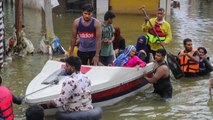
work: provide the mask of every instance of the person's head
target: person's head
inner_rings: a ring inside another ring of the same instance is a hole
[[[200,56],[202,56],[207,54],[207,50],[203,47],[198,47],[198,49],[197,49]]]
[[[92,5],[90,4],[84,4],[82,7],[82,14],[84,21],[89,22],[91,19],[93,15],[93,11],[94,9]]]
[[[26,116],[26,120],[44,120],[44,109],[40,106],[35,104],[36,105],[29,106],[26,110],[26,114],[25,112]]]
[[[137,38],[136,49],[137,51],[141,50],[145,50],[146,51],[147,50],[146,37],[145,36],[141,36]]]
[[[114,33],[115,37],[115,38],[119,38],[120,36],[120,32],[121,32],[119,27],[114,27],[115,31]]]
[[[67,74],[71,74],[75,72],[79,72],[81,67],[81,61],[79,57],[72,56],[68,57],[65,61],[66,63],[65,67],[65,70]]]
[[[146,37],[144,36],[140,36],[139,38],[138,36],[137,43],[143,44],[146,43]]]
[[[113,18],[115,18],[116,17],[114,13],[111,11],[107,11],[104,16],[104,21],[107,21],[109,23],[107,24],[112,24],[113,20]]]
[[[156,62],[163,62],[165,58],[166,54],[166,50],[161,48],[162,49],[158,49],[156,52],[155,59]]]
[[[125,54],[131,57],[135,55],[136,51],[136,50],[135,46],[131,45],[129,45],[125,48],[124,53]]]
[[[113,28],[115,29],[115,33],[119,35],[120,35],[120,27],[116,26]]]
[[[165,14],[165,10],[162,8],[158,8],[157,15],[157,19],[158,21],[162,21],[164,18]]]
[[[185,38],[183,42],[185,50],[188,52],[192,51],[192,40],[188,38],[186,38],[186,40]]]

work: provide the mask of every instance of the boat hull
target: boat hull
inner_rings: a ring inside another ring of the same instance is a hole
[[[92,98],[94,106],[100,106],[98,107],[108,106],[112,105],[127,97],[132,96],[139,92],[140,91],[145,89],[141,89],[143,88],[147,88],[146,85],[149,86],[148,82],[143,78],[145,77],[141,77],[135,80],[132,80],[132,81],[113,88],[111,89],[110,89],[96,93],[94,93],[92,94]]]
[[[143,72],[146,71],[151,71],[153,66],[153,64],[148,64],[147,67],[138,69],[136,68],[109,67],[104,66],[100,67],[96,66],[82,66],[81,70],[87,77],[91,79],[91,83],[92,83],[91,87],[92,99],[93,105],[96,107],[101,107],[113,105],[127,97],[132,96],[136,94],[140,91],[142,91],[150,86],[147,81],[143,76]],[[58,76],[58,70],[60,70],[62,65],[64,67],[64,63],[53,61],[48,61],[45,65],[41,72],[31,81],[27,88],[25,101],[29,104],[41,104],[45,110],[45,114],[48,115],[54,115],[56,112],[57,108],[47,108],[46,104],[48,100],[52,100],[58,98],[59,94],[60,94],[64,76],[60,77],[58,77],[59,81],[59,83],[51,85],[45,85],[41,83],[48,79],[53,79]]]

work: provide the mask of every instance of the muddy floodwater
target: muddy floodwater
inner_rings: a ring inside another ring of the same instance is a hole
[[[142,91],[135,96],[125,99],[113,106],[103,108],[103,120],[145,120],[149,119],[162,120],[213,120],[213,102],[208,93],[208,80],[212,75],[207,76],[194,78],[184,78],[180,80],[172,80],[173,88],[174,86],[173,98],[166,102],[161,101],[158,97],[151,95],[152,88],[146,91]],[[213,59],[213,17],[213,0],[180,0],[180,9],[176,8],[171,10],[171,16],[167,16],[166,20],[170,22],[173,34],[173,38],[170,44],[166,46],[167,51],[177,54],[181,50],[183,49],[182,41],[186,38],[191,38],[193,41],[193,47],[204,46],[208,51],[208,55]],[[34,54],[34,55],[25,56],[24,58],[14,57],[12,61],[8,61],[4,68],[2,69],[1,74],[4,80],[3,84],[8,86],[15,95],[23,95],[29,83],[41,70],[46,61],[51,57],[47,55]],[[126,44],[135,44],[137,37],[143,34],[141,30],[141,25],[144,21],[143,15],[117,15],[114,21],[114,26],[120,26],[122,35],[126,40]],[[37,50],[44,30],[44,27],[42,15],[40,11],[24,8],[24,20],[26,37],[30,39],[34,45]],[[81,14],[72,13],[58,14],[53,12],[55,34],[60,38],[62,45],[67,49],[70,42],[72,23],[75,18],[80,16]],[[14,12],[14,7],[6,4],[4,9],[5,13],[5,26],[6,38],[12,35],[13,31],[12,27],[14,23]],[[24,114],[27,104],[21,105],[14,105],[15,120],[20,120],[25,119]],[[54,120],[54,117],[47,117],[46,120]],[[53,58],[58,56],[52,56]]]

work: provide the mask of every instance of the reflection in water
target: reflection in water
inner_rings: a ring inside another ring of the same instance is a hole
[[[208,80],[210,76],[205,76],[192,79],[185,78],[181,80],[173,80],[174,91],[174,95],[172,99],[166,102],[162,102],[157,96],[151,94],[152,90],[142,92],[135,96],[126,99],[113,106],[105,107],[104,110],[103,120],[136,120],[149,119],[166,120],[164,119],[184,120],[213,119],[213,101],[209,100],[208,89]],[[213,0],[181,0],[181,9],[172,9],[172,15],[167,17],[167,19],[171,24],[173,35],[173,39],[171,44],[167,45],[166,49],[174,54],[183,49],[182,41],[186,38],[193,38],[194,47],[204,46],[207,48],[209,57],[213,57],[213,49],[210,49],[213,42],[213,33],[212,35],[213,27]],[[12,62],[8,62],[5,68],[1,72],[4,79],[3,83],[8,86],[15,94],[22,95],[25,91],[28,84],[40,71],[42,67],[49,58],[49,55],[40,55],[36,54],[34,55],[23,58],[15,57]],[[120,26],[122,34],[126,39],[128,44],[135,44],[137,37],[143,34],[141,30],[141,25],[144,21],[143,15],[117,15],[114,22],[114,26]],[[39,45],[39,41],[44,30],[42,23],[41,12],[29,9],[24,9],[24,23],[26,27],[25,30],[27,37],[32,41],[37,49]],[[70,42],[72,24],[73,20],[82,14],[67,13],[59,14],[53,13],[54,21],[55,34],[60,38],[63,46],[67,48]],[[6,37],[13,35],[11,26],[14,24],[14,14],[12,14],[15,8],[5,5],[5,17]],[[22,119],[24,115],[25,105],[20,106],[14,105],[16,117],[16,119]],[[47,120],[52,120],[55,118],[47,118]]]
[[[211,52],[213,52],[208,48],[211,48],[210,44],[208,43],[211,43],[213,38],[211,31],[212,31],[213,21],[212,22],[213,15],[213,11],[211,6],[213,3],[212,1],[206,0],[185,0],[181,1],[181,9],[173,9],[172,12],[172,24],[172,29],[174,36],[173,36],[176,43],[177,43],[180,45],[177,49],[177,51],[180,51],[182,48],[182,40],[186,38],[191,38],[194,42],[194,47],[204,46],[207,47],[207,50]]]

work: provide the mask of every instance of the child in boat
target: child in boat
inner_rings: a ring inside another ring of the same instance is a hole
[[[207,55],[207,50],[203,47],[199,47],[197,50],[199,54],[200,59],[199,64],[199,70],[198,75],[206,75],[210,73],[212,70],[213,72],[213,67],[210,62],[210,59]]]
[[[127,46],[122,54],[118,56],[114,62],[113,63],[114,66],[119,66],[130,67],[134,67],[138,66],[140,67],[144,67],[146,66],[146,62],[142,61],[139,57],[135,55],[136,51],[136,50],[135,46],[131,45]]]

